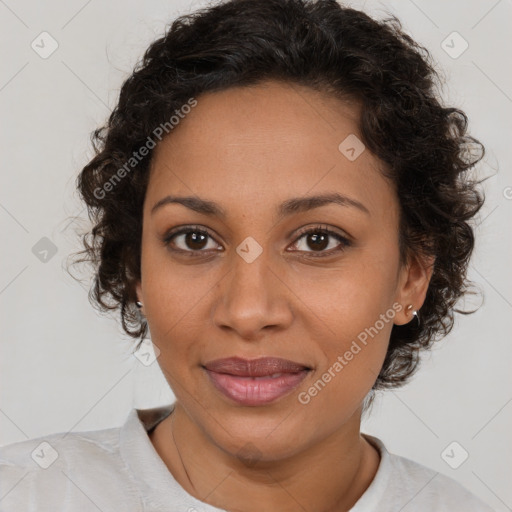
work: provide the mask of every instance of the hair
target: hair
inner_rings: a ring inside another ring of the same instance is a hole
[[[170,117],[203,93],[224,90],[237,86],[252,86],[271,79],[301,85],[342,98],[352,98],[361,104],[359,128],[363,143],[383,164],[383,173],[395,184],[400,208],[399,235],[401,265],[412,255],[434,258],[434,268],[420,316],[422,320],[392,327],[387,355],[372,390],[399,387],[416,371],[421,353],[453,328],[454,312],[469,313],[455,308],[457,302],[473,284],[466,279],[467,268],[474,245],[474,234],[470,222],[481,207],[485,198],[467,172],[485,155],[482,143],[467,134],[467,116],[461,109],[442,105],[437,93],[440,80],[429,52],[404,32],[399,20],[391,15],[381,22],[333,0],[226,0],[179,17],[167,27],[164,35],[153,42],[121,87],[119,101],[105,124],[91,135],[95,155],[78,175],[77,186],[94,226],[81,237],[85,249],[78,253],[79,262],[89,261],[96,270],[88,298],[101,311],[119,310],[123,329],[131,337],[143,339],[147,332],[147,323],[136,307],[135,283],[142,277],[140,264],[143,207],[153,149],[133,163],[134,154],[149,142],[158,126],[168,126]]]

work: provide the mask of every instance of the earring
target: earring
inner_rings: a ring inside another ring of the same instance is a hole
[[[412,316],[416,318],[418,322],[418,326],[420,325],[420,321],[419,314],[417,310],[413,310],[413,305],[411,304],[409,304],[406,309],[406,311],[407,313],[412,310]]]
[[[135,303],[137,307],[138,309],[139,307],[139,309],[143,307],[143,306],[142,302],[138,301],[135,302]]]

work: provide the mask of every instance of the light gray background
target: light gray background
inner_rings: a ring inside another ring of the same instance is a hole
[[[0,0],[2,59],[0,87],[2,157],[0,219],[3,236],[0,284],[1,356],[0,444],[6,444],[55,432],[92,430],[121,425],[131,407],[152,407],[174,399],[156,363],[145,367],[131,353],[132,345],[115,320],[97,314],[87,301],[86,283],[80,285],[65,273],[66,256],[80,249],[74,230],[87,227],[86,215],[74,192],[75,176],[92,155],[88,134],[105,120],[117,99],[119,87],[149,43],[162,33],[167,22],[206,3],[183,0],[113,1],[82,0],[45,2]],[[388,10],[398,15],[409,34],[430,49],[446,77],[445,98],[468,113],[472,133],[486,144],[487,155],[478,175],[491,177],[485,184],[487,202],[479,218],[476,250],[469,275],[484,291],[485,301],[477,314],[459,318],[454,330],[425,360],[421,371],[407,388],[380,397],[363,429],[383,439],[389,449],[455,478],[499,511],[512,510],[512,489],[510,478],[512,407],[510,321],[512,310],[512,274],[510,270],[512,189],[511,154],[512,73],[510,64],[512,1],[488,1],[397,0],[384,2],[356,1],[349,4],[382,18]],[[454,440],[469,452],[469,458],[457,469],[450,468],[440,454]],[[469,43],[469,48],[455,60],[444,51],[440,43],[455,30]],[[45,30],[58,42],[59,48],[45,60],[31,48],[31,44]],[[49,238],[59,250],[44,263],[31,250],[43,236]]]

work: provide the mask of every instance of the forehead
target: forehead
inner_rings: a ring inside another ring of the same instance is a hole
[[[366,148],[357,156],[363,147],[359,134],[359,105],[353,99],[341,100],[303,86],[277,82],[266,82],[256,86],[231,88],[223,91],[204,94],[197,98],[197,105],[156,148],[153,157],[147,197],[155,201],[165,193],[195,195],[214,200],[235,208],[241,200],[252,206],[268,207],[270,203],[311,193],[340,192],[364,203],[377,214],[395,203],[393,188],[381,173],[381,163]]]

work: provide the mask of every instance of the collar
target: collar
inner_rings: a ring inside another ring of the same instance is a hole
[[[186,492],[176,480],[156,451],[149,438],[148,431],[155,427],[158,423],[170,415],[175,403],[150,409],[132,409],[120,431],[120,453],[139,491],[139,496],[142,502],[142,511],[147,512],[177,510],[197,510],[203,512],[226,512],[222,510],[202,502]]]
[[[226,512],[197,499],[185,491],[172,475],[150,441],[148,434],[157,424],[170,415],[174,408],[175,403],[166,405],[149,409],[132,409],[121,429],[120,436],[120,449],[121,455],[138,487],[142,490],[141,494],[144,505],[143,510],[147,512],[161,510],[168,510],[171,504],[177,510],[193,510],[194,508],[203,512]],[[377,510],[379,502],[384,499],[392,470],[392,461],[389,453],[381,440],[366,433],[361,434],[380,452],[380,463],[376,474],[369,487],[349,512],[365,512],[369,510]]]

